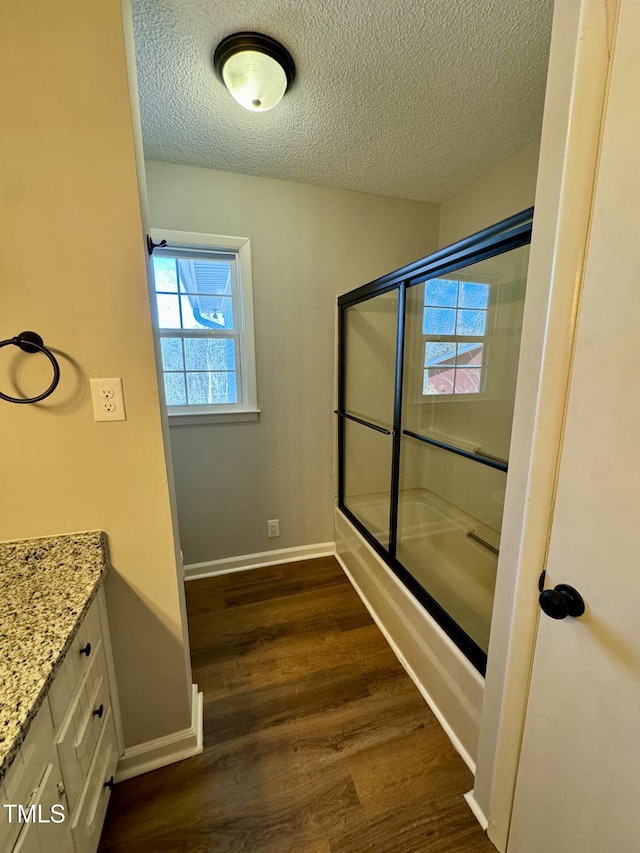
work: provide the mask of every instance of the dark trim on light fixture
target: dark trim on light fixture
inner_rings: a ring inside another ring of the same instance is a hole
[[[239,52],[250,50],[260,52],[270,57],[279,63],[284,70],[287,80],[287,91],[295,80],[296,73],[294,60],[284,46],[274,39],[266,35],[254,32],[240,32],[228,36],[219,43],[215,50],[213,58],[214,68],[220,80],[224,83],[222,72],[225,62],[232,56]]]

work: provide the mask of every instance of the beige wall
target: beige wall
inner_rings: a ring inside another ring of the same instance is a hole
[[[533,205],[535,192],[540,143],[537,138],[442,203],[440,209],[439,246],[445,246]]]
[[[63,375],[54,395],[40,405],[13,405],[0,401],[2,422],[0,538],[12,539],[98,528],[107,532],[113,571],[105,583],[127,747],[189,727],[190,723],[190,680],[180,607],[181,592],[176,571],[154,359],[119,0],[91,3],[80,0],[35,0],[30,3],[4,3],[0,12],[0,47],[5,73],[0,76],[4,119],[1,124],[0,262],[2,301],[0,338],[10,337],[24,329],[35,329],[58,354]],[[12,347],[0,353],[0,388],[6,393],[31,392],[46,387],[50,375],[42,357],[22,355]],[[95,424],[88,392],[88,377],[123,377],[128,421]]]
[[[257,364],[258,403],[262,413],[258,423],[171,428],[182,545],[186,564],[226,557],[333,540],[335,364],[334,359],[336,295],[429,253],[437,244],[437,205],[152,162],[146,168],[152,227],[251,237],[252,245]],[[280,518],[281,538],[266,539],[266,519]]]

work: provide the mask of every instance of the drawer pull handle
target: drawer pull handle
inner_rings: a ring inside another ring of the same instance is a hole
[[[112,790],[114,786],[114,776],[112,775],[109,780],[106,781],[103,786],[105,788],[109,788],[107,789]]]
[[[84,654],[88,657],[90,656],[92,647],[90,643],[87,643],[86,646],[80,649],[80,654]]]
[[[92,712],[94,716],[97,716],[99,720],[100,719],[102,718],[104,711],[104,705],[101,703],[99,707]]]

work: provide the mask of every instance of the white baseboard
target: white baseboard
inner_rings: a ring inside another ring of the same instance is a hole
[[[291,562],[335,555],[335,542],[326,542],[255,553],[206,562],[184,565],[184,580],[193,580]]]
[[[192,717],[191,726],[187,729],[126,749],[118,764],[115,781],[120,782],[167,765],[193,756],[203,752],[203,695],[194,683],[192,687]]]
[[[448,737],[456,750],[460,755],[471,772],[475,775],[477,765],[424,685],[415,672],[400,649],[389,631],[349,570],[340,556],[336,553],[336,558],[376,624],[387,641],[399,662],[412,680]]]
[[[488,821],[485,815],[474,796],[474,791],[472,790],[463,795],[465,800],[484,831],[486,832],[488,828]]]

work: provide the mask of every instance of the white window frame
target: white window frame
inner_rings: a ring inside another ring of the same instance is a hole
[[[486,313],[485,333],[481,336],[458,335],[454,334],[446,335],[431,335],[422,333],[422,315],[420,319],[420,332],[418,344],[421,348],[419,364],[424,365],[426,343],[431,342],[471,343],[476,342],[483,345],[483,355],[481,369],[481,386],[479,391],[470,393],[453,393],[423,394],[424,371],[426,367],[422,367],[419,390],[420,400],[436,403],[441,402],[454,402],[476,400],[486,400],[490,397],[488,379],[489,375],[486,370],[488,355],[491,349],[491,339],[495,329],[497,316],[496,291],[496,283],[485,278],[484,282],[476,277],[471,283],[487,285],[489,289],[487,307],[483,309]],[[447,279],[461,284],[469,279]],[[462,310],[456,305],[455,311]]]
[[[475,401],[488,401],[496,398],[495,389],[502,368],[499,360],[494,357],[495,331],[505,320],[505,307],[498,297],[503,284],[501,275],[497,272],[495,275],[485,274],[481,277],[476,274],[472,280],[476,283],[489,285],[489,298],[487,308],[487,324],[484,336],[478,336],[475,340],[484,345],[482,369],[484,374],[481,390],[475,393],[443,394],[423,394],[425,342],[430,341],[447,341],[458,342],[455,335],[432,336],[422,334],[422,312],[415,317],[415,322],[407,324],[407,345],[413,355],[413,360],[409,367],[410,373],[409,395],[408,404],[412,406],[452,404]],[[467,340],[471,341],[471,336],[459,336]],[[461,277],[460,281],[470,280]],[[485,369],[491,364],[490,371]],[[416,287],[426,282],[420,282]]]
[[[257,421],[260,411],[257,404],[257,397],[251,249],[250,238],[159,229],[151,229],[151,237],[154,243],[166,242],[166,249],[231,252],[236,255],[239,286],[233,292],[234,323],[238,331],[237,375],[238,403],[178,406],[167,406],[164,388],[164,375],[160,351],[160,338],[166,335],[160,333],[155,296],[155,281],[153,289],[154,328],[158,344],[161,393],[171,427],[197,424]],[[180,336],[183,330],[175,330],[175,336]]]

